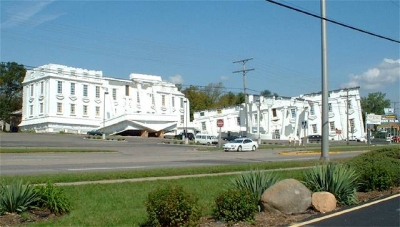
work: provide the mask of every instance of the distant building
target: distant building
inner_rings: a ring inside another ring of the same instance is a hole
[[[103,77],[102,71],[97,71],[71,67],[55,64],[48,64],[27,71],[23,84],[23,98],[22,121],[19,126],[21,130],[33,130],[37,132],[56,132],[83,133],[95,129],[111,134],[118,134],[148,136],[162,136],[164,132],[183,127],[189,113],[188,109],[189,103],[181,92],[171,83],[162,81],[161,77],[157,76],[131,73],[129,80]]]
[[[255,139],[260,135],[261,139],[276,139],[287,140],[293,138],[300,138],[312,135],[322,135],[321,121],[322,113],[322,97],[321,93],[314,93],[297,96],[299,97],[275,97],[267,98],[249,95],[247,126],[246,128],[246,117],[244,114],[244,104],[227,108],[199,111],[194,113],[194,119],[193,123],[198,130],[216,135],[220,132],[216,123],[218,119],[223,119],[224,125],[221,129],[221,133],[232,133],[246,135]],[[346,140],[349,131],[349,139],[365,137],[359,91],[359,87],[335,90],[329,92],[329,140]]]

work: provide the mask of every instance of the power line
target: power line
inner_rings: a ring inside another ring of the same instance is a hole
[[[326,18],[320,16],[303,10],[287,5],[271,0],[265,0],[268,2],[287,8],[304,14],[320,19],[348,28],[354,30],[373,36],[383,39],[393,42],[400,43],[400,41],[390,38],[374,33],[352,26],[333,20]]]

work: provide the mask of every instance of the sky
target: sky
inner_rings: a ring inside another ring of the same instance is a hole
[[[263,0],[243,1],[136,1],[132,0],[118,1],[98,1],[92,0],[80,1],[60,0],[38,1],[1,1],[0,48],[1,62],[16,62],[30,68],[52,63],[85,69],[102,71],[105,77],[128,79],[131,72],[161,76],[166,81],[187,86],[202,86],[222,82],[226,92],[243,92],[244,82],[242,73],[233,73],[243,69],[243,65],[234,61],[252,58],[245,65],[246,69],[254,69],[246,74],[246,86],[249,94],[257,94],[266,89],[283,96],[297,96],[321,91],[321,20]],[[384,92],[395,108],[400,111],[400,44],[327,22],[328,86],[330,90],[359,86],[362,98],[373,92]],[[326,0],[326,18],[391,39],[400,41],[400,0],[359,1]],[[320,0],[305,1],[275,0],[282,3],[320,16]]]

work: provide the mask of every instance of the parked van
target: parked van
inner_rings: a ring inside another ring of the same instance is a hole
[[[208,145],[214,144],[218,144],[218,140],[217,137],[210,134],[204,134],[198,133],[200,134],[196,134],[195,139],[195,143],[203,144]]]

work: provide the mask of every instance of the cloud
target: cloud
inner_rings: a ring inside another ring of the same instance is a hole
[[[228,81],[230,79],[229,76],[221,76],[220,79],[222,81]]]
[[[174,84],[183,84],[183,79],[181,75],[174,75],[176,76],[172,76],[168,78],[168,81]]]
[[[17,26],[23,24],[29,24],[33,27],[43,23],[47,21],[53,20],[64,14],[42,15],[40,15],[44,8],[56,0],[50,0],[48,1],[31,1],[17,2],[18,4],[13,7],[8,8],[5,14],[10,16],[6,21],[1,23],[0,28],[2,29]]]
[[[373,68],[369,69],[365,72],[359,75],[350,75],[350,81],[347,83],[341,85],[342,88],[354,87],[359,86],[363,89],[368,90],[380,90],[384,89],[387,85],[391,85],[400,79],[400,59],[396,60],[388,59],[385,58],[379,65]]]

